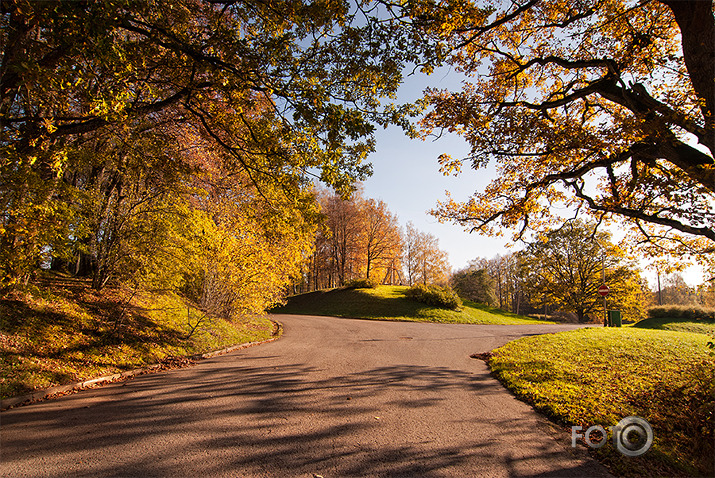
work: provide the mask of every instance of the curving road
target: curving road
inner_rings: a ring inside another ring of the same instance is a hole
[[[154,374],[61,398],[3,412],[0,416],[1,449],[0,475],[9,477],[76,476],[284,477],[403,476],[444,477],[610,476],[584,449],[571,449],[569,432],[553,425],[513,397],[490,376],[483,362],[469,358],[470,353],[485,352],[521,336],[570,329],[574,326],[481,326],[367,321],[321,317],[283,315],[274,317],[284,325],[285,334],[279,341],[203,361],[193,367]]]

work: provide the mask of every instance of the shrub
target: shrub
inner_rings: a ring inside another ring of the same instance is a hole
[[[371,288],[373,289],[379,287],[379,282],[374,279],[357,279],[349,281],[345,284],[344,289],[366,289]]]
[[[419,284],[412,287],[407,291],[407,297],[411,299],[428,305],[455,310],[462,306],[462,302],[458,295],[451,289],[446,287],[432,286]]]
[[[497,299],[495,289],[495,280],[483,269],[467,269],[458,272],[452,275],[451,282],[453,289],[457,292],[459,296],[474,302],[480,303],[492,306],[497,306]]]
[[[673,319],[696,320],[707,320],[711,321],[715,320],[715,309],[709,308],[705,308],[695,305],[690,306],[676,305],[665,305],[648,308],[648,318],[666,318]]]

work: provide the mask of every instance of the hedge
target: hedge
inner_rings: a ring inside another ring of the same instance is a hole
[[[667,318],[691,320],[707,320],[711,321],[715,320],[715,309],[711,308],[706,308],[696,305],[666,305],[662,306],[656,306],[648,309],[648,318]]]

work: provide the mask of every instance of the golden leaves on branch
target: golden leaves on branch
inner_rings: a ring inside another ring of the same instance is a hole
[[[681,48],[681,39],[693,35],[687,22],[677,22],[672,10],[661,1],[630,5],[618,1],[570,3],[559,0],[520,3],[498,2],[488,17],[474,15],[471,22],[447,6],[442,21],[470,27],[463,30],[443,28],[440,39],[454,48],[447,62],[469,78],[460,92],[427,89],[424,100],[429,106],[421,124],[425,136],[445,130],[462,135],[472,148],[467,158],[453,158],[446,152],[439,158],[442,174],[458,174],[462,164],[469,161],[475,170],[494,164],[498,178],[466,200],[446,199],[433,212],[437,217],[491,234],[501,234],[504,227],[515,231],[515,237],[539,231],[573,215],[590,216],[600,222],[618,223],[632,233],[631,245],[682,257],[708,255],[714,250],[715,198],[712,191],[712,126],[704,117],[708,103],[696,81],[710,66]],[[708,19],[704,25],[709,32],[715,30],[715,21]]]

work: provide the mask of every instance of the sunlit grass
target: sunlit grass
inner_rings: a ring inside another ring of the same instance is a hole
[[[623,458],[609,443],[597,452],[620,473],[647,476],[713,472],[713,418],[715,411],[715,363],[706,346],[709,337],[700,334],[630,328],[593,328],[520,339],[495,350],[490,365],[494,373],[514,393],[551,417],[568,425],[581,425],[585,429],[592,425],[612,426],[626,416],[633,415],[645,418],[653,426],[655,438],[652,450],[638,458]]]
[[[274,325],[266,318],[254,317],[235,324],[219,319],[204,317],[194,308],[188,309],[186,303],[175,294],[143,293],[132,296],[132,291],[111,288],[99,294],[79,285],[73,290],[58,288],[35,288],[30,292],[18,292],[0,301],[0,398],[5,398],[49,387],[116,373],[159,362],[165,359],[203,353],[237,344],[270,338]],[[191,327],[200,316],[203,320],[192,335]]]
[[[715,335],[715,323],[711,320],[694,320],[671,318],[649,318],[638,322],[632,327],[647,329],[665,330],[685,332],[707,334]]]
[[[498,324],[524,324],[547,323],[464,300],[464,307],[458,311],[429,306],[406,298],[407,286],[381,286],[374,289],[340,289],[312,292],[291,297],[285,306],[274,309],[275,313],[330,316],[356,318],[447,323]]]

